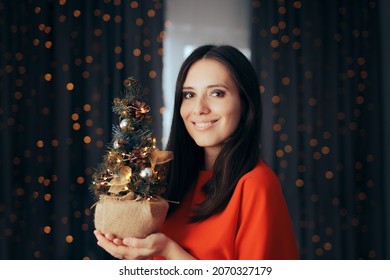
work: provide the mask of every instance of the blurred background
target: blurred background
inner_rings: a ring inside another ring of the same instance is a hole
[[[170,128],[176,75],[185,57],[196,47],[205,44],[230,44],[240,49],[252,62],[258,74],[263,103],[263,156],[279,177],[287,200],[302,259],[390,259],[389,153],[389,117],[390,63],[389,20],[390,2],[385,0],[322,1],[318,0],[89,0],[82,1],[58,0],[39,1],[26,0],[0,0],[0,259],[110,259],[95,243],[92,206],[95,201],[89,189],[93,171],[101,161],[110,140],[113,123],[112,102],[123,91],[122,80],[133,75],[142,86],[152,110],[153,128],[160,147],[164,147]]]

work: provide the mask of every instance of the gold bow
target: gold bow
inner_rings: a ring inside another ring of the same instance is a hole
[[[153,151],[149,157],[151,168],[153,171],[156,165],[165,163],[171,161],[173,158],[173,152],[171,151],[165,151],[155,150],[154,153]]]
[[[123,166],[122,168],[121,166],[119,173],[107,184],[111,186],[109,190],[107,191],[110,193],[117,194],[121,192],[121,191],[125,191],[129,189],[128,188],[127,186],[131,179],[132,173],[132,169],[128,166]]]

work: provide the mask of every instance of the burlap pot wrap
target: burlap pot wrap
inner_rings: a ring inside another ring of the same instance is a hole
[[[136,200],[123,197],[117,197],[102,195],[96,206],[95,213],[95,227],[103,233],[110,233],[119,238],[131,237],[144,238],[150,234],[156,232],[165,220],[169,205],[167,201],[163,199],[146,199]]]

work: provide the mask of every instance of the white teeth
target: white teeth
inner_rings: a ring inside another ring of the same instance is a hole
[[[210,126],[213,124],[210,122],[206,122],[208,123],[195,123],[196,126],[200,128],[205,128]]]

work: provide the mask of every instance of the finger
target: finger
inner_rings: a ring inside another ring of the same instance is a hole
[[[140,247],[139,244],[140,243],[136,241],[139,239],[135,238],[127,237],[122,240],[123,244],[128,246],[133,247],[135,248]]]
[[[107,239],[103,236],[104,237],[99,237],[97,244],[105,250],[114,257],[119,259],[123,259],[126,254],[128,254],[127,250],[130,248],[123,246],[119,246],[113,243],[111,240]]]
[[[105,238],[111,241],[112,241],[116,238],[113,234],[109,233],[106,233],[105,236]]]
[[[150,248],[154,247],[156,242],[158,242],[159,238],[161,238],[161,234],[157,233],[158,234],[152,234],[148,236],[145,238],[136,238],[132,237],[124,238],[122,242],[126,245],[135,248]]]
[[[94,233],[96,237],[101,236],[102,236],[102,234],[99,230],[95,229],[97,230],[94,230]]]
[[[124,254],[123,259],[141,260],[145,260],[150,259],[155,255],[154,252],[154,250],[146,248],[132,248],[125,253],[127,254]]]
[[[112,241],[112,242],[117,245],[120,246],[122,246],[127,245],[123,243],[122,239],[116,238]]]

